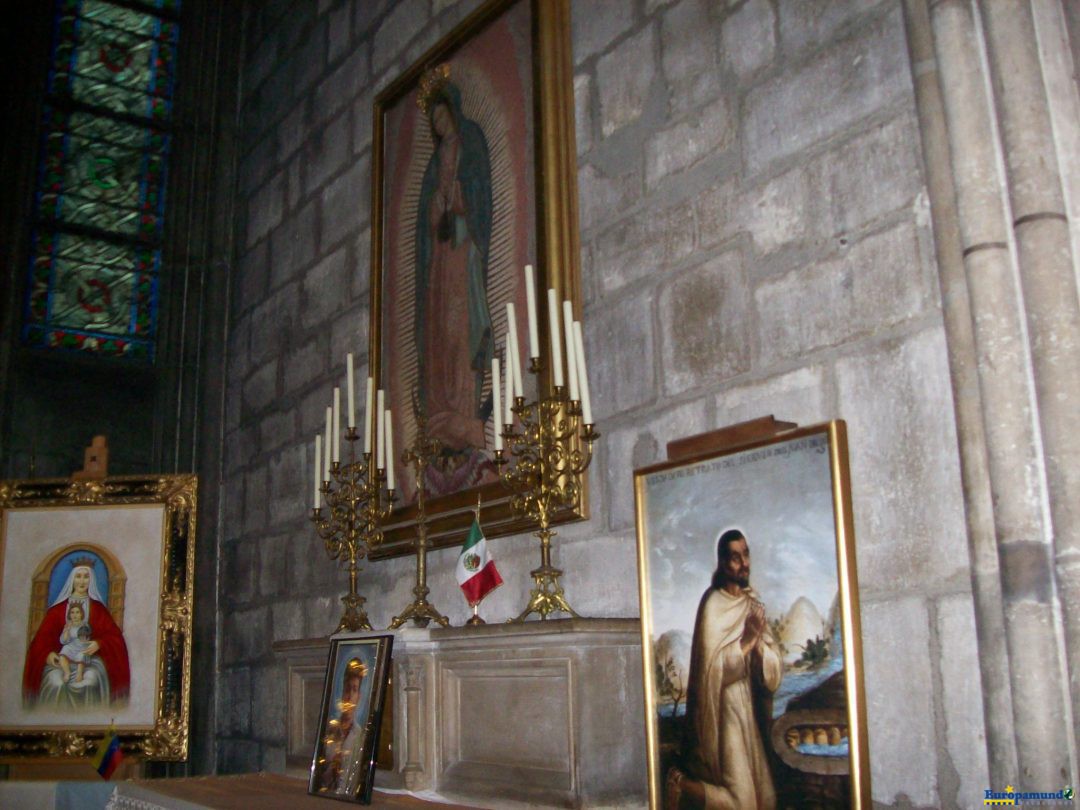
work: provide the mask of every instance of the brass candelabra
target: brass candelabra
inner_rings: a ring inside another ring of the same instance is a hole
[[[514,398],[513,412],[520,423],[520,432],[512,424],[504,426],[501,436],[515,463],[511,465],[506,450],[495,451],[501,481],[512,493],[510,503],[515,516],[537,523],[541,549],[541,565],[530,572],[535,584],[525,610],[511,621],[520,623],[535,612],[544,620],[553,612],[562,612],[578,617],[568,602],[559,580],[563,572],[551,564],[551,540],[556,534],[550,527],[552,518],[561,509],[573,506],[580,501],[583,476],[592,459],[593,442],[600,437],[593,424],[584,424],[580,401],[569,399],[564,386],[554,386],[552,394],[529,404],[520,396]],[[541,371],[540,359],[533,357],[529,369],[535,375]]]
[[[365,452],[360,459],[347,463],[333,462],[330,466],[331,480],[323,480],[320,489],[330,511],[326,518],[321,507],[313,508],[311,518],[330,558],[347,562],[349,577],[349,591],[341,600],[346,608],[335,632],[351,632],[373,629],[363,606],[366,600],[357,590],[360,559],[381,544],[383,537],[381,526],[392,510],[395,497],[394,490],[385,488],[386,474],[384,469],[376,468],[371,452]],[[352,447],[358,436],[356,429],[349,427],[345,436],[350,445],[350,456],[355,457]]]
[[[426,600],[429,590],[426,584],[426,558],[428,549],[426,523],[424,479],[427,467],[438,455],[443,445],[438,439],[429,437],[426,430],[427,419],[417,404],[417,399],[414,393],[414,409],[417,425],[417,437],[413,446],[406,449],[402,455],[403,462],[412,466],[416,475],[417,498],[416,539],[415,543],[416,559],[416,584],[412,590],[416,598],[402,613],[392,619],[388,629],[396,629],[411,619],[416,627],[425,628],[432,619],[443,628],[450,625],[449,619]]]

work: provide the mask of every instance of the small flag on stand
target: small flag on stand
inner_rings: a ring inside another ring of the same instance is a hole
[[[119,738],[111,724],[107,733],[100,744],[91,762],[102,777],[108,780],[121,762],[123,757]]]
[[[461,549],[456,567],[456,578],[470,605],[474,607],[492,590],[502,584],[502,580],[488,552],[486,542],[479,523],[479,502],[473,523]]]

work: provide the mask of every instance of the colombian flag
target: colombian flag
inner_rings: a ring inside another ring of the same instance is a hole
[[[104,779],[108,780],[124,758],[120,745],[120,739],[114,731],[110,731],[108,735],[102,740],[92,761],[93,765]]]

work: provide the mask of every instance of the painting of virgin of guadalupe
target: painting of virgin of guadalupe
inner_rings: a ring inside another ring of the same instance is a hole
[[[117,585],[115,603],[123,604],[123,575],[118,562],[113,561],[111,577],[104,550],[91,548],[79,548],[48,559],[38,570],[31,593],[31,633],[23,670],[23,703],[26,708],[43,707],[55,710],[78,711],[127,703],[131,676],[127,645],[122,630],[109,609],[110,579]],[[35,617],[41,613],[42,596],[47,598],[47,609],[35,627]]]

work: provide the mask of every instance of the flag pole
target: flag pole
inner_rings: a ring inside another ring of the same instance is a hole
[[[470,626],[474,626],[486,624],[486,621],[479,615],[478,610],[479,602],[483,600],[479,600],[471,606],[473,613],[470,619],[466,620],[466,625]],[[481,509],[482,493],[478,491],[477,496],[477,502],[475,512],[475,519],[479,525],[480,513]]]

